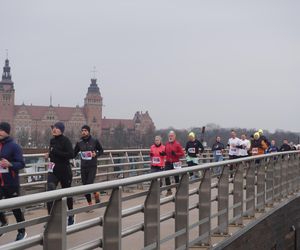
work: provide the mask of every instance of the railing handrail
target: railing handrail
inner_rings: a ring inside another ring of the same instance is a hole
[[[230,164],[234,164],[242,162],[245,162],[262,159],[285,155],[295,154],[299,154],[300,151],[287,151],[289,152],[284,152],[267,154],[236,159],[223,161],[221,162],[207,163],[200,165],[174,170],[160,172],[158,173],[153,173],[145,175],[141,175],[118,180],[114,180],[98,183],[81,186],[71,187],[66,189],[62,189],[44,192],[22,196],[14,198],[0,200],[0,210],[11,209],[11,208],[27,206],[31,204],[47,202],[47,201],[59,199],[66,197],[81,195],[88,193],[92,193],[96,191],[101,191],[136,184],[153,180],[153,179],[162,178],[178,175],[201,170],[205,170],[211,168],[218,167]]]

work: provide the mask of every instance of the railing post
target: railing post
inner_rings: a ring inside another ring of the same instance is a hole
[[[200,184],[199,191],[199,222],[203,221],[202,222],[199,226],[199,236],[201,239],[199,242],[200,245],[203,245],[210,246],[211,242],[211,237],[210,239],[211,233],[211,169],[204,170],[204,171],[202,180]]]
[[[122,228],[122,217],[121,194],[121,187],[117,187],[119,188],[114,188],[110,197],[109,204],[108,204],[104,214],[103,231],[103,249],[106,250],[110,250],[112,249],[117,250],[121,250],[121,244],[122,240],[121,236]]]
[[[156,179],[158,180],[152,180],[150,188],[146,199],[144,205],[144,246],[146,247],[152,244],[155,244],[154,248],[159,250],[160,248],[160,179]]]
[[[65,197],[59,200],[55,200],[53,203],[49,220],[46,224],[45,231],[44,229],[43,244],[43,249],[48,250],[63,250],[67,249],[66,240],[66,222],[67,218],[66,203],[67,198]]]
[[[176,192],[175,199],[175,233],[179,232],[181,230],[182,234],[176,237],[175,240],[175,247],[177,250],[177,248],[185,246],[186,250],[188,248],[189,240],[189,192],[188,194],[189,188],[189,178],[187,173],[186,173],[181,176],[181,179]]]
[[[235,218],[235,220],[233,223],[236,225],[243,225],[243,202],[244,182],[244,166],[245,166],[244,162],[240,163],[239,163],[236,170],[234,178],[233,195],[233,207],[234,205],[233,212],[233,218]]]
[[[276,157],[269,157],[269,161],[267,165],[266,174],[266,205],[269,206],[273,206],[274,200],[274,170],[276,162]]]
[[[278,156],[276,160],[274,171],[274,197],[275,201],[280,201],[281,197],[281,168],[282,156]]]
[[[227,235],[228,233],[228,229],[229,219],[228,221],[229,215],[229,206],[228,202],[229,196],[229,167],[224,165],[222,173],[220,176],[218,188],[218,229],[217,234],[223,235]]]
[[[265,187],[266,187],[265,183],[266,179],[265,175],[266,167],[268,164],[267,160],[268,160],[267,156],[266,158],[260,160],[259,164],[257,166],[257,187],[256,198],[257,196],[256,210],[259,212],[264,212],[265,210]]]
[[[293,154],[293,191],[294,193],[298,191],[299,179],[299,163],[298,158],[299,160],[298,154]]]
[[[293,154],[289,154],[288,157],[288,163],[287,176],[287,180],[288,186],[287,184],[288,189],[287,191],[287,195],[289,195],[293,194],[293,181],[294,177],[293,179],[294,169],[294,163],[293,159],[294,155]]]
[[[285,155],[284,154],[282,164],[282,168],[280,169],[282,169],[281,173],[282,177],[281,186],[281,195],[282,197],[286,197],[287,195],[288,184],[287,180],[288,166],[288,157],[289,156]]]
[[[252,160],[249,164],[246,174],[246,207],[245,216],[248,217],[254,217],[255,215],[255,168],[256,168],[255,164],[255,160]]]
[[[143,162],[144,158],[143,160],[143,155],[141,149],[139,152],[139,161],[142,162]],[[143,163],[136,165],[136,169],[139,170],[144,168],[144,167]],[[137,186],[137,188],[142,190],[143,188],[143,184],[141,183],[140,182]],[[137,175],[140,175],[144,173],[142,172],[137,171]]]

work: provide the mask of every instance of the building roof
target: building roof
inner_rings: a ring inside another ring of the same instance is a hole
[[[105,129],[114,128],[120,125],[120,124],[124,126],[125,128],[130,129],[134,129],[135,125],[133,120],[131,119],[111,119],[103,118],[102,121],[102,129]]]
[[[67,121],[71,120],[72,116],[78,109],[82,112],[83,112],[83,108],[75,107],[63,107],[43,106],[23,105],[15,105],[15,110],[16,114],[18,112],[20,108],[25,108],[33,120],[42,120],[45,114],[51,110],[55,111],[54,112],[57,116],[59,121]]]

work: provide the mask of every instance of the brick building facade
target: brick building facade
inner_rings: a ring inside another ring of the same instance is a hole
[[[98,137],[107,136],[114,134],[115,129],[122,127],[129,135],[136,136],[140,136],[144,135],[150,131],[154,131],[155,127],[153,122],[148,112],[136,112],[133,119],[109,119],[102,116],[103,99],[99,88],[97,84],[97,79],[92,79],[86,95],[84,99],[84,106],[69,107],[53,106],[51,103],[49,106],[19,105],[15,105],[15,90],[11,75],[11,69],[7,58],[3,70],[2,79],[0,82],[0,121],[8,121],[12,126],[12,133],[19,141],[23,145],[27,143],[33,146],[38,146],[44,141],[50,139],[51,135],[50,126],[58,121],[64,122],[66,127],[66,133],[69,137],[78,139],[81,126],[87,123],[91,127],[93,135]]]

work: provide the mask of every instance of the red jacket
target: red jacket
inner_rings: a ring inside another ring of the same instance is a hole
[[[164,168],[165,164],[165,146],[161,144],[160,146],[156,146],[155,144],[151,146],[150,151],[151,166],[159,167]],[[162,154],[164,155],[161,155]]]
[[[166,161],[171,163],[178,162],[181,160],[179,159],[185,155],[182,146],[181,147],[180,143],[175,140],[174,142],[167,142],[165,146],[166,150]],[[176,154],[174,155],[173,153],[172,155],[172,151]]]

